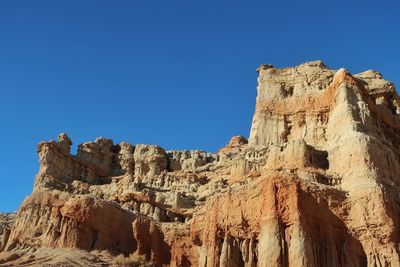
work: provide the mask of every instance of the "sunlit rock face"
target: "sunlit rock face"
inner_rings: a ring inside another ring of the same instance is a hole
[[[118,143],[104,137],[81,144],[76,155],[70,155],[71,140],[66,133],[60,134],[57,141],[41,142],[38,146],[40,167],[35,179],[34,191],[21,205],[17,214],[0,215],[0,264],[14,265],[51,263],[71,265],[110,264],[117,254],[134,255],[155,266],[329,266],[400,266],[399,252],[400,240],[400,101],[393,84],[387,81],[375,70],[353,75],[344,69],[332,70],[319,60],[287,68],[278,68],[265,64],[258,68],[258,94],[249,140],[242,136],[236,136],[216,153],[200,151],[166,151],[157,145]],[[73,255],[81,262],[76,262]]]

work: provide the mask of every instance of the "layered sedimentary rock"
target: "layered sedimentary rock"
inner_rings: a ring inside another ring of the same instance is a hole
[[[344,69],[331,70],[318,60],[294,67],[281,69],[265,64],[258,68],[258,97],[249,139],[237,135],[215,154],[202,151],[166,151],[160,146],[122,143],[114,144],[111,139],[101,138],[79,145],[77,155],[70,155],[71,138],[62,133],[56,141],[41,142],[38,146],[40,165],[32,194],[25,199],[14,218],[9,219],[6,227],[0,228],[0,264],[42,264],[51,257],[49,264],[113,264],[112,257],[119,254],[139,256],[157,266],[400,266],[400,101],[393,84],[387,81],[375,70],[353,75]],[[80,260],[73,259],[73,250]]]

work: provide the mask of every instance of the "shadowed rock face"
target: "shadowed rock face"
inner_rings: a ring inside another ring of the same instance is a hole
[[[267,64],[259,67],[256,107],[249,139],[237,135],[215,154],[202,151],[167,151],[156,145],[114,144],[112,140],[101,138],[79,145],[77,156],[70,154],[71,139],[65,134],[61,134],[57,141],[41,142],[38,146],[40,165],[32,195],[26,198],[15,217],[7,217],[7,223],[0,224],[0,263],[15,265],[29,263],[41,264],[54,253],[51,263],[79,265],[71,258],[74,250],[81,261],[96,264],[109,264],[113,256],[121,253],[139,255],[159,266],[335,266],[400,266],[399,252],[400,176],[400,99],[392,83],[384,80],[379,72],[367,71],[354,76],[344,69],[331,70],[319,60],[294,67],[279,69]]]

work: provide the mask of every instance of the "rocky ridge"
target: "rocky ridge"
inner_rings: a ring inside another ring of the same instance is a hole
[[[158,266],[400,266],[400,216],[400,99],[393,84],[387,81],[375,70],[353,75],[344,69],[331,70],[319,60],[288,68],[278,68],[265,64],[258,68],[258,94],[249,140],[241,136],[233,137],[230,142],[216,153],[200,151],[166,151],[160,146],[122,143],[114,144],[111,139],[101,138],[79,145],[76,156],[70,154],[71,140],[66,134],[60,134],[57,141],[40,142],[38,146],[40,168],[35,178],[34,191],[22,203],[17,214],[0,217],[0,265],[64,264],[68,266],[91,265],[96,266],[113,265],[112,258],[119,254],[140,256]]]

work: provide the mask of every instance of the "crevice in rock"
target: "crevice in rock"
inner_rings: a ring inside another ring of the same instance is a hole
[[[284,117],[284,130],[281,135],[281,138],[284,143],[288,142],[291,133],[292,127],[292,121],[290,117],[286,115]]]
[[[94,249],[97,242],[98,241],[99,231],[95,230],[93,230],[92,240],[91,245],[91,249]]]
[[[328,156],[329,156],[327,151],[315,149],[315,148],[309,145],[308,146],[310,153],[309,159],[310,161],[311,166],[317,168],[325,170],[329,169],[329,161]]]
[[[288,227],[286,224],[282,223],[281,224],[281,262],[281,266],[284,267],[288,267],[289,265],[289,258],[288,241],[288,237],[286,232],[287,232]]]

